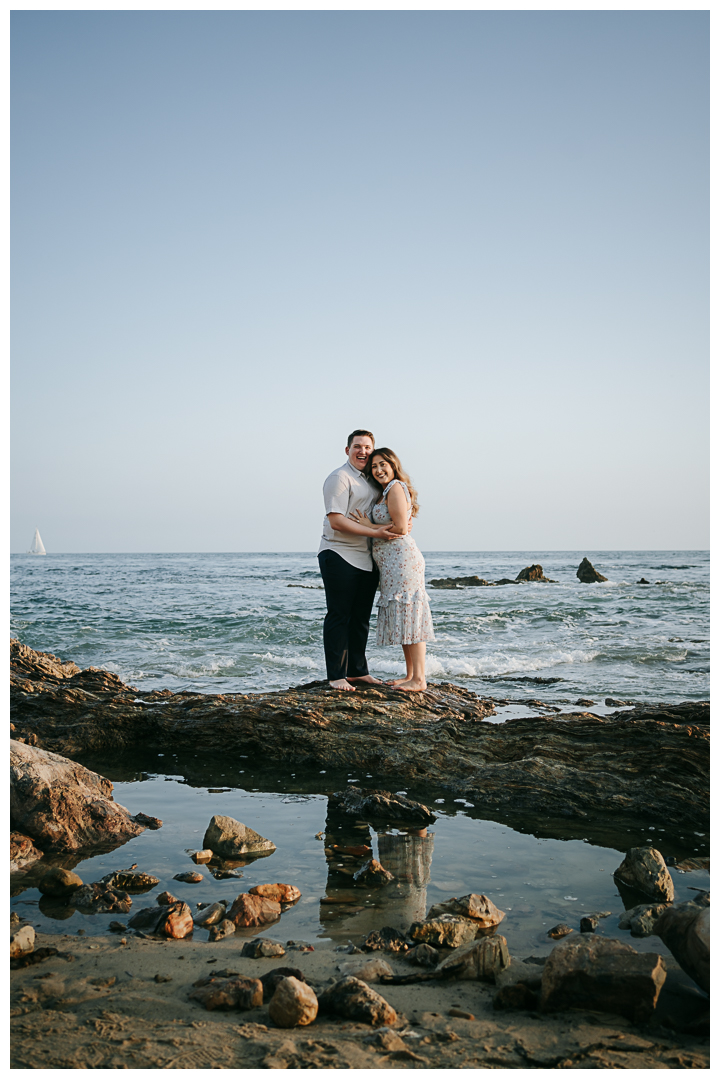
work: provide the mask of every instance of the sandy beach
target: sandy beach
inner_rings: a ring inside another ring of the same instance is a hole
[[[37,934],[36,948],[55,947],[60,954],[11,973],[11,1068],[23,1068],[709,1068],[709,1050],[707,1037],[680,1034],[666,1026],[669,1018],[689,1020],[701,1007],[699,991],[672,959],[667,960],[668,976],[652,1021],[642,1027],[616,1016],[578,1010],[557,1014],[494,1010],[495,985],[473,981],[424,982],[408,985],[372,985],[397,1010],[399,1018],[392,1030],[321,1016],[309,1026],[286,1030],[274,1026],[266,1005],[248,1011],[210,1012],[189,997],[195,981],[226,969],[255,979],[278,966],[296,966],[317,991],[339,976],[341,965],[383,957],[398,975],[419,970],[385,952],[351,956],[323,947],[307,953],[289,946],[284,957],[254,959],[239,956],[245,938],[239,937],[213,943],[136,937],[130,932],[124,938]],[[473,1019],[449,1015],[452,1008],[470,1014]]]

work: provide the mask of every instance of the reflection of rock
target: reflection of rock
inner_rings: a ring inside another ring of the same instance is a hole
[[[114,786],[110,781],[74,762],[50,752],[11,741],[11,780],[10,807],[12,824],[41,844],[45,851],[58,850],[73,851],[102,844],[120,844],[144,831],[126,808],[114,802],[111,795]]]
[[[205,833],[202,847],[210,849],[218,855],[231,858],[238,855],[251,854],[255,856],[272,853],[276,849],[274,844],[244,824],[230,817],[214,814]]]
[[[706,894],[699,899],[686,902],[675,907],[667,906],[655,923],[654,931],[669,949],[682,968],[706,993],[710,993],[710,917],[709,896]]]
[[[354,880],[358,885],[370,887],[386,886],[395,879],[393,874],[386,870],[379,861],[375,859],[371,859],[363,865],[359,871],[354,875]]]
[[[575,574],[582,583],[591,583],[607,581],[608,579],[597,572],[586,556],[582,561]]]
[[[361,980],[351,977],[347,977],[333,984],[320,995],[319,1006],[321,1012],[334,1014],[353,1020],[370,1024],[374,1026],[396,1024],[397,1014],[384,998]]]
[[[481,928],[488,928],[498,925],[505,917],[505,912],[497,908],[491,900],[483,894],[471,894],[437,903],[431,907],[428,913],[428,920],[444,914],[456,915],[472,920]]]
[[[662,901],[672,901],[674,897],[674,885],[661,853],[652,847],[639,847],[629,849],[624,860],[614,873],[615,881],[649,897]]]
[[[576,936],[554,947],[543,968],[540,1008],[544,1011],[555,1011],[568,1008],[585,1008],[618,1014],[638,1022],[648,1020],[653,1011],[666,977],[666,969],[661,957],[654,953],[638,953],[627,944],[617,940],[594,936]]]
[[[328,800],[329,805],[336,809],[342,809],[348,814],[369,821],[400,823],[423,827],[434,822],[437,818],[428,807],[405,796],[387,791],[377,790],[368,791],[351,786],[343,791],[333,793]]]
[[[21,833],[12,831],[10,835],[10,873],[25,868],[43,857],[43,852],[36,847],[30,837],[26,836]]]

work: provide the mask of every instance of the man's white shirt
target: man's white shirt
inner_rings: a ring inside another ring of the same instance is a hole
[[[369,516],[378,494],[361,472],[352,466],[349,461],[328,475],[323,487],[323,494],[326,514],[323,524],[323,531],[319,551],[328,550],[335,551],[350,564],[360,569],[369,571],[373,569],[370,537],[340,532],[332,529],[327,514],[338,513],[348,516],[356,510]]]

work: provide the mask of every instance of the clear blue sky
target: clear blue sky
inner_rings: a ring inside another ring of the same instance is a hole
[[[26,11],[12,13],[13,551],[26,551],[37,525],[50,552],[313,550],[320,534],[323,477],[344,460],[345,435],[355,426],[368,427],[399,454],[417,486],[422,508],[414,536],[425,550],[693,548],[708,547],[708,12],[145,12]]]

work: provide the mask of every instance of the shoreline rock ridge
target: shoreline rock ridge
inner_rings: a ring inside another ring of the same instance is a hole
[[[603,717],[584,712],[522,717],[499,724],[486,722],[495,713],[495,702],[449,683],[430,684],[427,692],[409,695],[388,686],[368,686],[348,695],[319,682],[263,694],[206,694],[160,690],[140,693],[109,672],[91,668],[68,674],[75,666],[11,641],[11,734],[16,743],[72,758],[82,755],[151,752],[171,745],[179,753],[230,756],[241,753],[262,762],[272,757],[315,769],[364,768],[378,780],[439,786],[497,812],[544,815],[614,828],[621,819],[664,818],[667,824],[707,831],[709,798],[709,702],[640,706]]]

